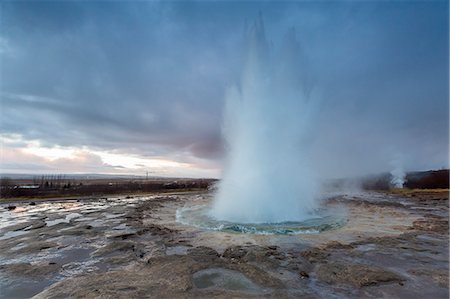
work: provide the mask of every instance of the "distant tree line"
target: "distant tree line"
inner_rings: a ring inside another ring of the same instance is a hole
[[[99,196],[108,194],[139,193],[178,190],[191,190],[206,189],[217,180],[207,179],[186,179],[180,180],[166,179],[144,180],[106,179],[80,180],[76,180],[63,175],[42,175],[34,177],[25,184],[22,180],[16,180],[6,177],[0,178],[0,197],[49,197],[72,196]]]
[[[48,175],[34,176],[33,179],[33,185],[38,186],[43,189],[59,189],[63,188],[65,189],[73,187],[77,185],[82,185],[81,181],[77,184],[73,178],[72,179],[63,174],[59,174],[57,175]]]

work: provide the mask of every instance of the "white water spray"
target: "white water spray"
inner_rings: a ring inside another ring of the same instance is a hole
[[[249,31],[248,44],[248,54],[240,86],[230,88],[226,97],[224,134],[229,147],[229,154],[225,172],[210,215],[217,219],[245,223],[271,223],[289,221],[300,221],[310,218],[315,206],[314,200],[316,184],[308,157],[309,146],[311,142],[312,123],[316,102],[312,100],[311,86],[300,46],[296,39],[294,28],[290,30],[277,54],[271,53],[266,40],[263,22],[261,17]]]
[[[406,174],[403,169],[400,159],[399,158],[394,160],[391,163],[394,169],[390,172],[391,176],[391,185],[395,188],[403,188],[404,186]]]

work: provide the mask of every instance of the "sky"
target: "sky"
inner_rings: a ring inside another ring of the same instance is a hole
[[[240,81],[245,54],[246,28],[262,14],[267,37],[274,52],[288,30],[294,27],[313,80],[315,92],[320,95],[320,106],[312,128],[312,163],[321,177],[346,177],[390,171],[399,165],[407,171],[447,168],[449,163],[449,75],[449,9],[447,1],[243,1],[163,1],[70,1],[66,2],[20,1],[3,1],[0,5],[0,125],[1,144],[0,173],[96,173],[144,175],[190,177],[221,177],[226,154],[222,133],[224,102],[227,89]]]

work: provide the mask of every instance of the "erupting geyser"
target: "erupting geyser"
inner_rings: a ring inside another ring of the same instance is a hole
[[[226,97],[224,132],[229,152],[226,168],[217,196],[212,208],[210,215],[216,219],[241,223],[271,223],[291,221],[300,221],[310,218],[315,206],[315,180],[309,161],[309,146],[311,142],[312,122],[316,101],[312,100],[311,86],[300,46],[296,39],[295,30],[291,29],[285,37],[279,50],[269,49],[261,16],[248,32],[248,51],[240,85],[230,88]]]

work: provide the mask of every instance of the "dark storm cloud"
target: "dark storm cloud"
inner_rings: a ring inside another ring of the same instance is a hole
[[[448,166],[448,5],[446,1],[418,2],[295,2],[87,2],[2,2],[0,42],[1,72],[1,132],[20,134],[27,139],[39,139],[46,145],[87,146],[100,149],[115,149],[147,155],[164,155],[188,160],[190,155],[218,161],[222,153],[220,133],[223,101],[226,88],[239,80],[243,57],[244,27],[262,11],[268,36],[276,49],[286,31],[294,25],[310,66],[315,86],[323,101],[315,128],[317,132],[314,142],[315,159],[321,172],[353,174],[357,168],[366,172],[386,169],[391,159],[401,153],[406,169]]]
[[[180,148],[189,146],[206,136],[214,136],[220,122],[220,102],[222,98],[224,79],[229,81],[229,70],[219,65],[227,59],[224,54],[222,41],[195,37],[196,33],[189,31],[188,25],[181,22],[175,17],[171,7],[149,3],[130,4],[126,3],[107,4],[71,3],[53,5],[37,3],[4,4],[3,37],[8,47],[4,54],[2,70],[4,76],[2,92],[4,112],[3,131],[22,133],[27,137],[41,139],[56,143],[84,144],[115,147],[142,143],[144,147],[152,144]],[[39,101],[42,97],[52,101]]]

